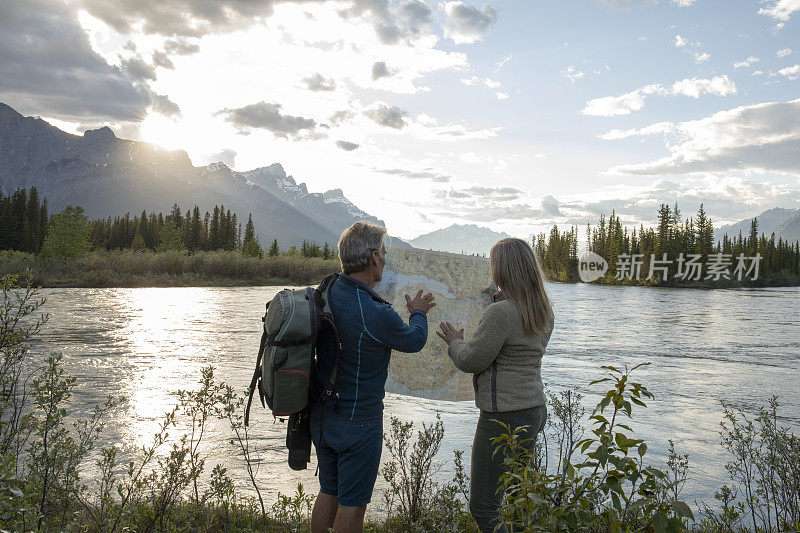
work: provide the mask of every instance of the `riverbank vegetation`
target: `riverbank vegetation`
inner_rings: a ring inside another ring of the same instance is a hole
[[[243,425],[244,392],[217,379],[211,366],[203,369],[195,386],[177,393],[177,404],[167,411],[149,443],[139,448],[100,439],[120,398],[109,397],[80,417],[73,413],[75,378],[65,374],[58,352],[34,362],[28,350],[48,320],[37,288],[17,286],[15,276],[0,277],[3,299],[0,318],[0,529],[10,531],[307,531],[314,491],[299,485],[296,492],[268,502],[258,475],[257,434]],[[720,440],[728,455],[729,481],[708,501],[686,503],[680,493],[690,473],[688,456],[679,452],[680,443],[670,443],[666,465],[653,465],[648,459],[648,445],[634,434],[629,421],[652,395],[643,384],[633,381],[635,369],[604,367],[608,373],[592,386],[611,385],[587,420],[581,395],[570,390],[548,395],[549,422],[546,430],[530,450],[518,432],[510,431],[495,442],[510,468],[502,480],[507,494],[502,510],[503,521],[517,531],[697,531],[701,532],[794,531],[800,526],[800,440],[790,430],[780,427],[777,398],[753,415],[724,406]],[[469,484],[460,451],[452,458],[452,478],[443,482],[438,474],[447,459],[437,454],[445,437],[443,422],[438,418],[415,432],[413,423],[392,418],[385,436],[386,461],[381,470],[387,488],[373,500],[382,499],[387,515],[369,523],[366,531],[476,531],[468,512]],[[212,420],[221,421],[227,428],[231,450],[246,466],[247,478],[234,480],[228,472],[202,444]],[[90,465],[97,467],[93,476],[85,474]]]
[[[714,243],[713,224],[701,204],[696,216],[684,218],[678,205],[661,204],[658,214],[658,225],[654,228],[623,226],[619,217],[613,211],[607,220],[603,214],[595,226],[586,225],[586,248],[606,260],[608,267],[607,272],[594,283],[607,284],[696,287],[774,286],[800,285],[800,242],[791,243],[771,235],[759,234],[758,219],[753,220],[749,234],[730,238],[726,235],[721,241]],[[579,281],[578,227],[574,226],[567,231],[561,231],[555,224],[548,234],[541,233],[534,238],[533,247],[548,278],[555,281],[574,282]],[[736,272],[740,253],[746,258],[744,265],[749,271],[753,262],[750,258],[759,256],[757,277],[753,280],[753,271],[743,272],[740,280]],[[696,255],[695,268],[690,267],[690,255]],[[635,273],[632,258],[635,256],[640,263]],[[707,270],[711,264],[716,264],[715,270]]]
[[[77,257],[48,257],[20,252],[0,251],[0,272],[22,275],[30,271],[34,284],[46,287],[132,287],[175,286],[248,286],[271,285],[299,285],[316,284],[327,275],[341,270],[337,259],[305,258],[300,255],[283,254],[261,257],[247,255],[234,251],[190,252],[182,250],[175,250],[160,252],[139,252],[131,250],[114,250],[110,251],[91,251]]]
[[[0,273],[22,275],[27,271],[32,272],[34,284],[48,287],[226,286],[286,284],[315,284],[329,274],[339,270],[338,258],[328,243],[321,244],[304,240],[299,248],[293,245],[283,251],[275,238],[266,248],[260,244],[250,215],[243,230],[237,215],[219,205],[203,216],[197,206],[183,214],[176,203],[169,214],[143,212],[139,215],[90,220],[80,206],[70,206],[48,217],[46,199],[40,203],[36,188],[27,191],[21,188],[9,196],[0,196]]]

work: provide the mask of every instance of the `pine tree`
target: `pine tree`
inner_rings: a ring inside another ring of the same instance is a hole
[[[268,253],[269,256],[272,257],[278,256],[280,252],[277,239],[275,238],[270,246]]]
[[[748,243],[749,244],[747,252],[748,256],[754,256],[756,252],[756,248],[758,239],[758,223],[757,218],[752,218],[751,225]]]
[[[31,253],[37,252],[41,245],[41,230],[39,226],[40,222],[39,213],[40,206],[38,192],[36,187],[32,187],[28,196],[28,200],[25,217],[29,229],[29,233],[26,237],[26,241],[24,251]]]
[[[220,212],[219,207],[215,205],[211,219],[209,230],[209,249],[214,250],[220,248]]]
[[[203,229],[199,207],[195,204],[191,217],[191,228],[188,246],[188,249],[192,251],[201,249],[201,245]]]
[[[694,251],[695,253],[702,254],[703,259],[706,259],[713,250],[713,226],[704,209],[704,205],[701,203],[699,208],[696,226],[696,235]]]
[[[137,231],[135,235],[130,244],[130,249],[136,251],[145,251],[147,248],[146,244],[141,232]]]
[[[246,226],[243,241],[247,242],[255,239],[255,234],[254,225],[252,219],[252,213],[250,213]]]

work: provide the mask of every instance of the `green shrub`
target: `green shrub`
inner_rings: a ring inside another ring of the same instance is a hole
[[[531,466],[536,461],[528,450],[521,428],[506,428],[507,432],[494,440],[495,453],[504,453],[508,471],[500,477],[506,496],[501,508],[502,522],[516,531],[678,531],[687,528],[687,519],[694,520],[688,504],[671,497],[674,486],[665,472],[645,464],[646,444],[640,439],[634,438],[631,428],[619,420],[624,416],[631,419],[634,404],[645,408],[644,398],[653,398],[645,386],[629,380],[630,374],[638,366],[623,371],[608,366],[608,376],[591,383],[611,382],[614,386],[600,401],[590,418],[593,424],[591,436],[576,443],[583,459],[567,461],[565,473],[550,474]]]
[[[382,474],[388,485],[384,497],[388,513],[387,526],[400,531],[475,531],[476,525],[463,504],[468,498],[468,482],[464,471],[461,450],[455,453],[455,475],[452,481],[441,486],[432,479],[444,464],[434,460],[444,436],[444,427],[439,413],[432,425],[422,424],[422,429],[417,432],[416,440],[412,443],[413,422],[403,422],[395,417],[391,418],[389,432],[383,437],[391,459],[382,466]]]

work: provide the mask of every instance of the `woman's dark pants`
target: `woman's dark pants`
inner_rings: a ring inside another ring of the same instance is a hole
[[[493,456],[492,440],[506,431],[495,420],[499,420],[513,428],[524,426],[530,426],[523,437],[532,439],[544,429],[547,414],[546,407],[542,405],[534,408],[514,411],[493,413],[481,411],[473,443],[471,462],[470,496],[469,509],[479,528],[482,533],[492,532],[507,533],[505,526],[495,530],[500,518],[499,510],[503,496],[502,492],[498,493],[501,474],[505,471],[503,461],[504,457],[501,452]]]

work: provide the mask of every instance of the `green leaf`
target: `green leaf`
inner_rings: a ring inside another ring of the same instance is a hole
[[[657,514],[655,515],[653,523],[655,533],[666,533],[666,529],[668,521],[666,515],[663,511],[659,510]]]
[[[642,457],[646,454],[647,448],[647,447],[646,443],[642,442],[638,447],[638,453],[640,457]]]
[[[685,518],[692,520],[694,520],[694,516],[689,506],[685,502],[676,500],[671,503],[671,506],[675,513]]]

